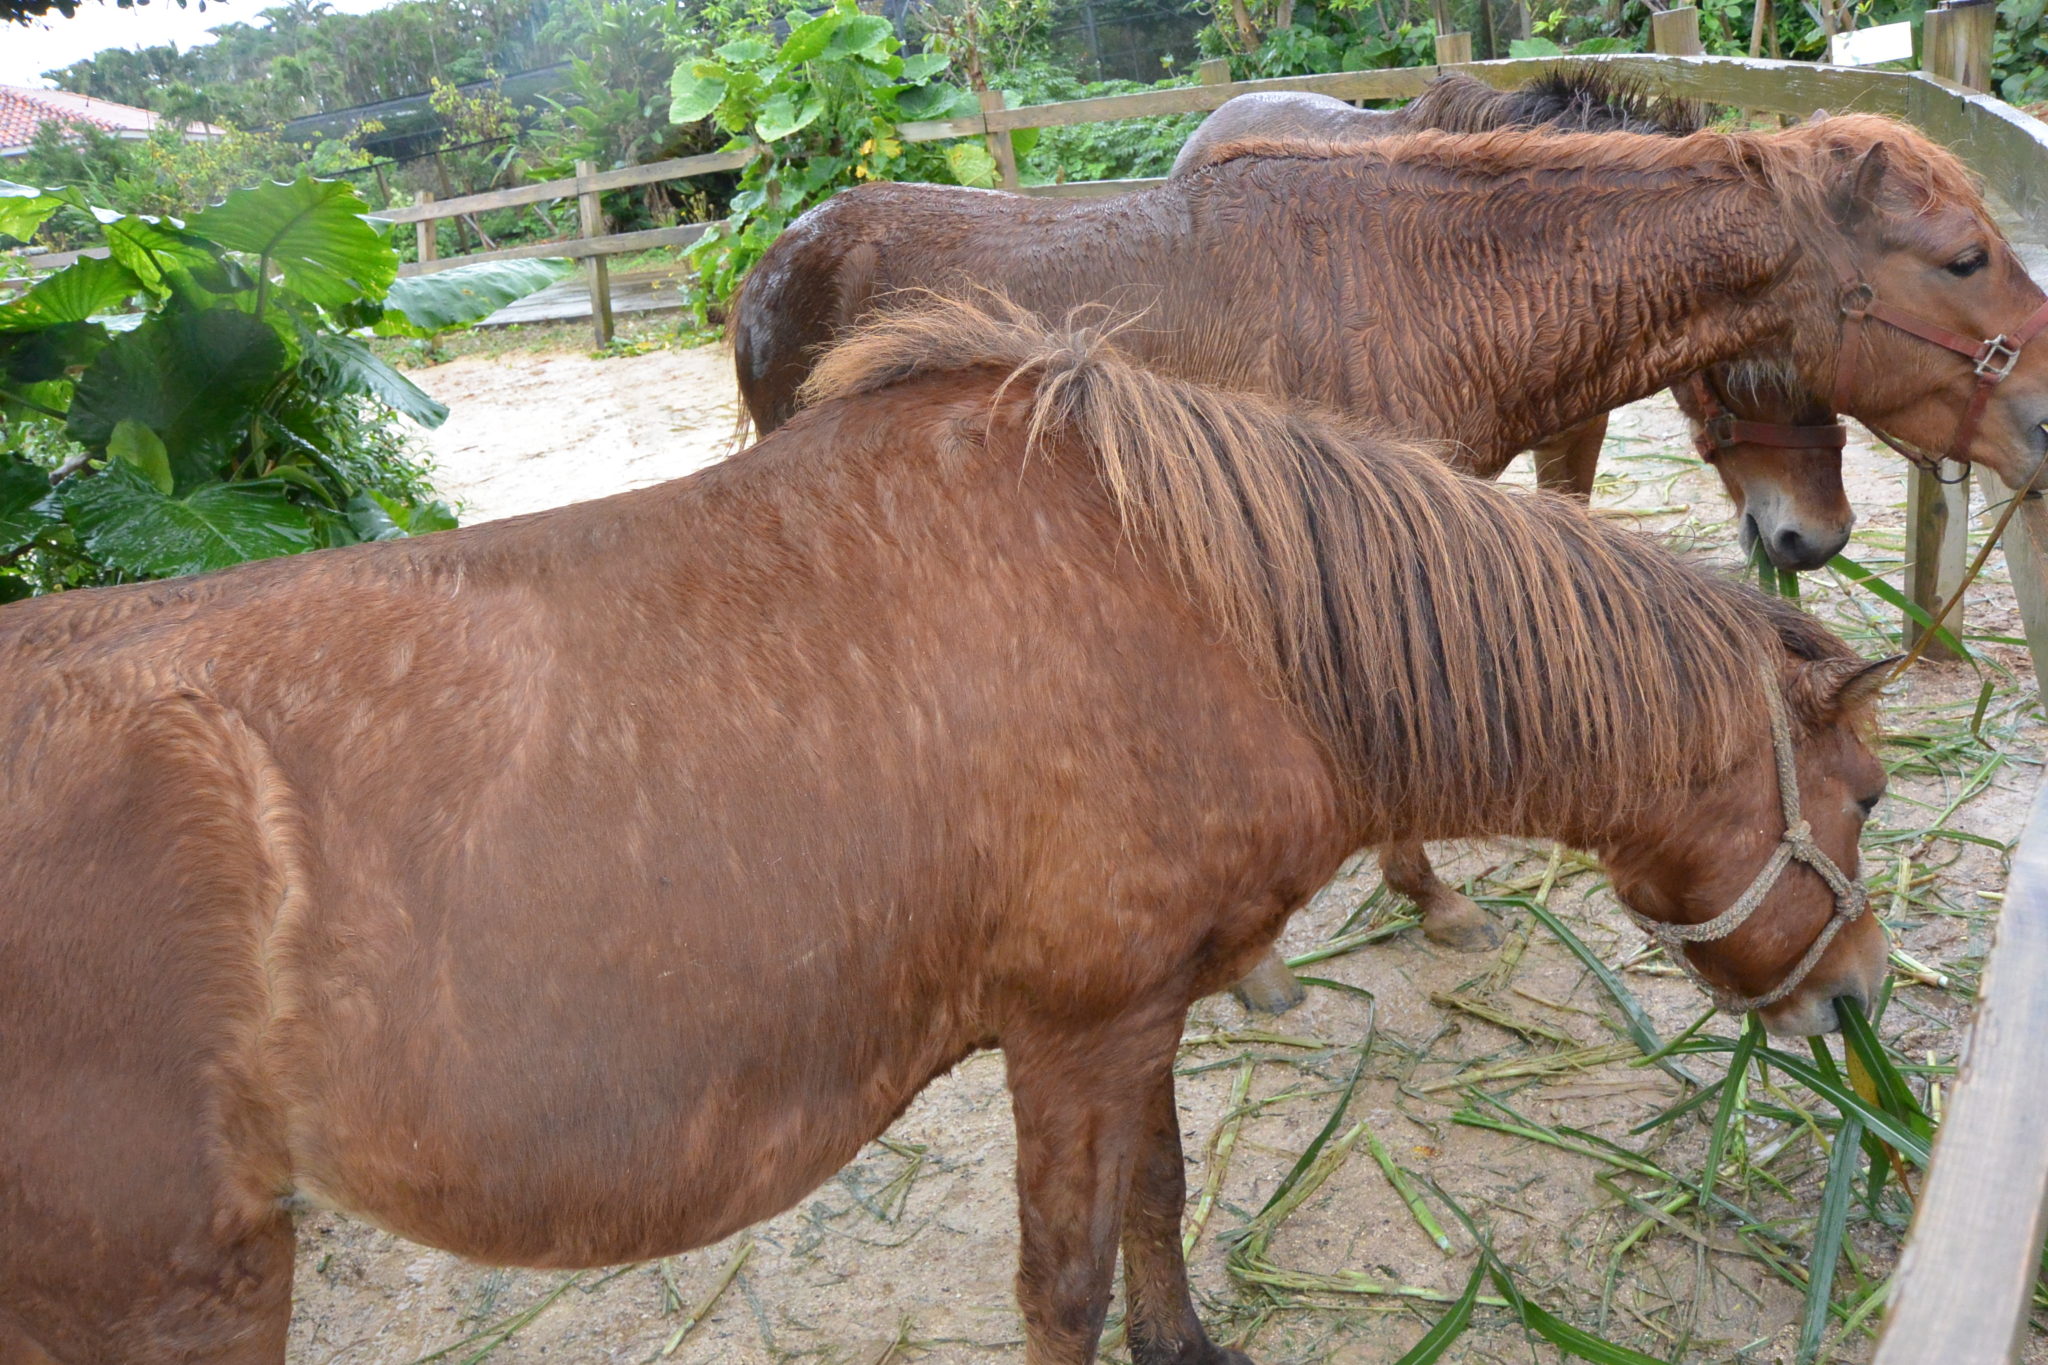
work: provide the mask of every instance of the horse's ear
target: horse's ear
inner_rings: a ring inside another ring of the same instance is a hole
[[[1847,183],[1837,206],[1838,217],[1844,227],[1852,230],[1867,222],[1877,214],[1883,181],[1887,167],[1886,144],[1879,142],[1872,145],[1861,157]]]
[[[1831,116],[1826,109],[1816,109],[1804,122],[1809,125],[1818,124],[1826,121]]]
[[[1829,658],[1802,665],[1787,694],[1802,718],[1815,727],[1828,725],[1874,701],[1889,681],[1903,655],[1896,655],[1873,661],[1851,658]]]

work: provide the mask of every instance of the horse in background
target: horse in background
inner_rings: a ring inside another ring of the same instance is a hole
[[[1178,1231],[1186,1194],[1172,1070],[1188,1004],[1238,977],[1353,848],[1405,838],[1539,834],[1598,852],[1617,890],[1727,1002],[1794,1036],[1834,1028],[1834,999],[1875,993],[1887,949],[1853,882],[1861,821],[1885,779],[1863,736],[1881,675],[1811,618],[1540,494],[1509,493],[1337,419],[1145,372],[1089,330],[1058,330],[1006,308],[894,312],[819,367],[809,410],[752,449],[685,480],[500,523],[247,565],[208,577],[66,593],[0,608],[0,790],[0,1357],[101,1365],[281,1365],[290,1313],[294,1200],[320,1203],[484,1263],[563,1267],[646,1260],[709,1244],[804,1197],[969,1051],[1002,1048],[1017,1121],[1021,1305],[1030,1365],[1089,1365],[1123,1250],[1131,1357],[1141,1365],[1249,1365],[1207,1339],[1189,1296]]]
[[[1170,174],[1189,174],[1215,157],[1219,148],[1247,139],[1341,143],[1423,130],[1476,133],[1511,127],[1684,136],[1703,128],[1703,109],[1692,102],[1653,98],[1634,82],[1594,67],[1547,74],[1523,88],[1501,91],[1456,71],[1434,80],[1418,98],[1395,110],[1361,110],[1331,96],[1306,92],[1254,92],[1232,98],[1209,115],[1184,144]],[[1692,375],[1670,390],[1691,426],[1695,447],[1720,477],[1735,507],[1744,555],[1760,549],[1780,569],[1796,571],[1821,567],[1847,544],[1855,519],[1840,477],[1846,430],[1818,400],[1773,383],[1749,383],[1731,406],[1726,377]],[[1535,444],[1532,452],[1539,485],[1589,498],[1609,419],[1603,413]]]

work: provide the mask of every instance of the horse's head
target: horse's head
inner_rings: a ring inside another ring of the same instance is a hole
[[[1848,996],[1868,1008],[1887,970],[1886,938],[1857,881],[1859,834],[1885,787],[1885,772],[1867,744],[1871,704],[1893,662],[1838,657],[1787,661],[1779,675],[1757,683],[1759,705],[1770,703],[1773,742],[1751,753],[1624,848],[1604,850],[1616,894],[1673,959],[1694,974],[1725,1009],[1757,1011],[1770,1032],[1790,1036],[1825,1033],[1837,1027],[1833,1001]]]
[[[1798,571],[1820,568],[1846,545],[1856,519],[1842,484],[1841,467],[1846,430],[1825,405],[1804,391],[1795,378],[1754,366],[1722,366],[1690,377],[1673,388],[1672,393],[1691,424],[1697,450],[1719,475],[1736,508],[1745,556],[1759,546],[1779,569]]]
[[[1781,135],[1791,156],[1774,178],[1804,204],[1811,285],[1827,300],[1823,319],[1801,340],[1802,370],[1816,393],[1832,393],[1832,408],[1852,414],[1914,458],[1945,456],[1983,463],[2012,486],[2041,485],[2048,440],[2048,341],[2026,345],[2048,322],[2048,298],[2029,276],[1989,214],[1975,184],[1954,157],[1909,127],[1873,116],[1846,116],[1814,123]]]

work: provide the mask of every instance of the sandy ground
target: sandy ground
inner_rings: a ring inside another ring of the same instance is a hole
[[[1212,1146],[1242,1077],[1250,1103],[1192,1266],[1206,1319],[1265,1364],[1393,1361],[1442,1311],[1413,1293],[1456,1294],[1471,1266],[1471,1238],[1454,1229],[1448,1255],[1423,1234],[1362,1144],[1280,1229],[1267,1258],[1283,1271],[1350,1276],[1407,1293],[1298,1294],[1232,1279],[1218,1237],[1258,1209],[1321,1126],[1370,1043],[1348,1122],[1362,1120],[1398,1163],[1434,1181],[1486,1226],[1525,1290],[1558,1313],[1660,1356],[1699,1362],[1788,1361],[1801,1295],[1736,1246],[1723,1226],[1682,1221],[1610,1266],[1611,1246],[1639,1217],[1603,1163],[1455,1121],[1469,1100],[1442,1080],[1465,1069],[1554,1052],[1431,1000],[1440,992],[1485,990],[1520,1020],[1592,1046],[1615,1041],[1614,1011],[1585,970],[1517,911],[1506,910],[1509,949],[1475,957],[1442,952],[1411,931],[1315,965],[1327,985],[1281,1021],[1252,1020],[1225,997],[1200,1003],[1190,1022],[1180,1092],[1193,1193],[1219,1166]],[[303,1219],[291,1359],[301,1365],[496,1361],[642,1362],[668,1357],[692,1365],[1021,1362],[1023,1353],[1010,1287],[1015,1251],[1011,1132],[1000,1058],[982,1054],[930,1088],[881,1143],[791,1211],[724,1244],[652,1264],[575,1275],[482,1269],[328,1213]],[[709,348],[597,361],[573,354],[464,359],[414,376],[455,414],[430,441],[445,487],[473,521],[531,511],[682,475],[724,451],[734,414],[728,357]],[[1711,474],[1685,458],[1676,412],[1662,398],[1632,407],[1616,421],[1597,507],[1664,533],[1708,559],[1730,561],[1727,507]],[[1488,1087],[1533,1121],[1577,1126],[1683,1170],[1697,1170],[1704,1139],[1696,1121],[1631,1138],[1626,1130],[1683,1093],[1661,1072],[1615,1064]],[[1922,961],[1974,969],[2004,874],[1996,851],[1939,840],[1918,852],[1942,877],[1941,911],[1899,917],[1901,943]],[[1635,962],[1640,945],[1592,870],[1566,859],[1549,902],[1627,981],[1668,1037],[1700,1014],[1701,998],[1666,968]],[[1988,644],[2024,681],[1999,703],[2005,760],[1948,825],[2003,841],[2020,830],[2043,736],[2021,652]],[[1851,455],[1852,497],[1865,516],[1861,554],[1897,557],[1904,485],[1898,460],[1859,446]],[[1494,843],[1443,848],[1440,866],[1495,893],[1534,891],[1551,862],[1548,846]],[[1949,725],[1977,694],[1975,674],[1953,666],[1923,670],[1890,702],[1889,725],[1907,733]],[[1913,1054],[1952,1059],[1959,1044],[1957,996],[1908,985],[1885,1025]],[[1323,945],[1377,890],[1371,865],[1327,888],[1289,927],[1290,953]],[[1899,776],[1878,822],[1916,828],[1964,789],[1955,771]],[[1499,1311],[1485,1309],[1451,1360],[1548,1361]],[[1750,1192],[1770,1217],[1810,1216],[1820,1172],[1813,1160],[1779,1168],[1787,1189]],[[1896,1255],[1897,1235],[1867,1224],[1855,1228],[1845,1283],[1877,1284]],[[2019,633],[2002,582],[1972,604],[1973,631]],[[1852,1340],[1834,1359],[1867,1360],[1868,1344]],[[1364,923],[1381,923],[1392,907],[1379,898]]]

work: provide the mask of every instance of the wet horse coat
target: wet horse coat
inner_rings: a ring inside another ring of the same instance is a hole
[[[1201,1335],[1178,1253],[1183,1183],[1170,1069],[1187,1004],[1242,972],[1352,847],[1393,837],[1546,832],[1604,852],[1622,895],[1654,917],[1697,924],[1735,900],[1778,839],[1759,666],[1798,721],[1798,768],[1817,838],[1846,866],[1881,772],[1859,736],[1871,672],[1814,622],[1547,498],[1509,495],[1347,428],[1146,375],[1100,342],[958,308],[896,320],[825,366],[834,397],[746,454],[678,483],[463,531],[253,565],[204,578],[65,595],[1,608],[0,1094],[0,1352],[78,1362],[280,1362],[290,1304],[292,1197],[327,1202],[406,1236],[486,1261],[555,1267],[635,1260],[706,1244],[800,1199],[970,1049],[1002,1047],[1016,1104],[1022,1245],[1018,1286],[1033,1365],[1092,1361],[1121,1240],[1135,1359],[1148,1365],[1242,1362]],[[1693,950],[1702,970],[1743,991],[1776,982],[1835,911],[1826,888],[1795,868],[1737,936]],[[1882,976],[1882,935],[1867,916],[1844,931],[1773,1022],[1802,1032]]]

